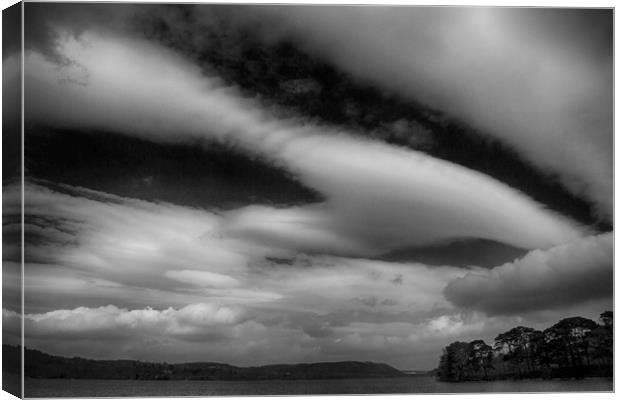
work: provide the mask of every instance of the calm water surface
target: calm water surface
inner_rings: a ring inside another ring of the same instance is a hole
[[[412,376],[400,378],[279,381],[275,380],[263,381],[153,381],[107,380],[25,379],[25,396],[30,397],[79,397],[164,396],[231,396],[254,395],[305,395],[350,394],[446,393],[508,392],[609,391],[613,390],[613,379],[598,378],[579,380],[560,380],[544,381],[536,380],[450,383],[438,382],[433,377],[423,376]]]

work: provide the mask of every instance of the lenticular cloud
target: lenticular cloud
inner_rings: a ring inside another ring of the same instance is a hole
[[[117,130],[158,142],[177,141],[191,143],[198,139],[219,140],[238,144],[245,151],[290,170],[298,179],[329,198],[324,207],[283,211],[291,216],[300,211],[311,217],[316,233],[341,237],[352,245],[339,253],[352,254],[355,246],[368,249],[357,253],[368,255],[388,250],[393,246],[405,246],[462,237],[476,237],[501,241],[525,248],[548,247],[576,237],[581,230],[569,221],[546,210],[522,194],[488,177],[448,162],[435,159],[419,152],[400,149],[378,142],[353,138],[346,132],[322,128],[298,120],[278,119],[257,101],[244,98],[233,88],[220,87],[216,79],[202,77],[194,67],[173,53],[142,41],[125,41],[112,36],[85,34],[80,42],[70,40],[58,47],[87,72],[85,86],[62,82],[63,73],[78,74],[82,69],[63,71],[35,53],[27,58],[26,71],[32,82],[30,89],[47,97],[31,96],[30,108],[39,119],[51,119],[58,124],[74,124],[85,127]],[[298,230],[303,242],[304,228],[293,223],[285,225]],[[53,104],[43,103],[42,98],[61,98]],[[309,251],[326,251],[310,246]],[[247,212],[242,220],[250,223]],[[105,116],[98,111],[107,109]]]

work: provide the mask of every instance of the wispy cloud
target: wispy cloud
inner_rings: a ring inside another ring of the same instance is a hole
[[[466,270],[456,267],[430,267],[419,264],[395,263],[321,255],[302,255],[288,248],[284,250],[249,238],[241,239],[228,235],[226,215],[216,215],[208,211],[123,198],[66,186],[66,195],[29,183],[26,188],[26,215],[44,215],[59,221],[73,221],[72,241],[62,241],[67,235],[62,223],[57,224],[60,229],[41,230],[39,240],[28,243],[26,259],[28,266],[25,285],[30,297],[26,309],[41,310],[40,298],[48,296],[64,302],[78,301],[84,304],[111,302],[120,299],[131,304],[161,307],[199,302],[201,298],[228,304],[263,305],[291,310],[311,310],[322,313],[340,308],[349,303],[354,308],[360,305],[355,299],[362,295],[385,300],[385,291],[390,292],[390,302],[376,307],[391,307],[396,312],[411,305],[434,308],[437,303],[446,304],[440,293],[445,281],[464,274]],[[288,254],[295,254],[287,264],[278,264],[270,261],[272,257],[282,257]],[[32,224],[26,224],[26,233],[31,232]]]
[[[205,271],[195,270],[168,270],[164,275],[173,280],[194,286],[209,288],[228,288],[238,286],[239,282],[235,279],[227,275]]]
[[[27,320],[26,329],[27,345],[60,354],[100,357],[121,357],[180,360],[208,358],[248,364],[255,360],[276,362],[341,358],[344,350],[330,354],[331,348],[357,331],[359,322],[386,332],[358,334],[378,342],[382,335],[393,360],[401,356],[412,330],[425,330],[425,318],[442,313],[451,306],[443,297],[442,290],[446,282],[466,273],[461,267],[430,267],[419,264],[393,263],[339,257],[297,254],[285,264],[278,264],[270,257],[284,257],[283,250],[249,240],[229,237],[223,228],[226,217],[202,210],[123,198],[83,189],[61,186],[62,193],[34,184],[27,184],[27,215],[47,216],[48,220],[59,221],[56,229],[42,230],[37,241],[28,243],[25,287]],[[72,241],[64,242],[66,228],[61,221],[72,221]],[[18,314],[7,310],[6,326],[11,326]],[[358,358],[372,353],[352,353],[357,347],[351,347],[347,358]],[[207,343],[201,352],[190,345],[198,340]],[[284,357],[280,358],[285,345],[294,349]],[[376,298],[374,304],[360,302],[359,298]],[[410,326],[390,333],[400,323]],[[111,339],[116,343],[114,352],[109,347]]]

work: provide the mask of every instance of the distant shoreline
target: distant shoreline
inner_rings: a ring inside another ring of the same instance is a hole
[[[412,376],[384,363],[364,361],[350,361],[265,365],[261,366],[241,367],[222,363],[204,362],[195,362],[170,364],[165,362],[148,362],[133,360],[96,360],[77,357],[66,357],[50,355],[40,351],[26,348],[24,352],[25,363],[24,375],[30,378],[65,379],[86,379],[151,380],[155,381],[170,380],[217,380],[240,381],[275,380],[303,380],[405,377]],[[19,361],[21,357],[21,349],[16,346],[3,345],[3,359],[8,372],[19,373]]]

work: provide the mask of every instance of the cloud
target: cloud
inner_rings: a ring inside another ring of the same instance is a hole
[[[326,58],[355,76],[463,119],[488,134],[504,141],[541,169],[559,175],[563,184],[576,194],[591,199],[609,219],[612,208],[612,10],[594,10],[428,7],[289,7],[274,6],[238,10],[238,21],[262,21],[265,37],[271,40],[276,37],[294,40],[310,52]]]
[[[26,186],[26,216],[37,215],[55,222],[56,229],[41,230],[42,240],[27,243],[25,287],[28,292],[27,312],[41,312],[55,306],[76,304],[93,306],[121,301],[134,307],[177,307],[206,300],[229,304],[288,310],[311,310],[322,313],[359,306],[358,298],[372,296],[385,301],[387,291],[391,294],[388,304],[377,304],[375,308],[396,313],[403,311],[411,304],[432,308],[440,304],[447,305],[440,294],[445,282],[467,272],[458,267],[432,267],[410,263],[395,263],[321,255],[295,254],[288,264],[275,264],[267,258],[281,256],[284,250],[247,238],[243,240],[229,236],[226,216],[192,208],[145,202],[62,185],[63,194],[29,182]],[[26,232],[31,232],[32,224],[26,224]],[[66,229],[65,223],[70,223],[74,230]],[[68,234],[73,239],[64,242]]]
[[[559,319],[561,312],[548,317],[534,316],[528,309],[523,311],[524,318],[498,316],[484,319],[481,312],[470,315],[452,307],[442,293],[446,283],[465,276],[469,270],[455,267],[442,267],[318,255],[297,255],[285,264],[277,264],[264,258],[280,251],[248,241],[231,240],[219,227],[220,217],[207,211],[122,198],[64,186],[65,195],[31,184],[26,186],[27,199],[40,206],[28,209],[44,216],[45,212],[73,221],[80,229],[73,234],[81,241],[59,247],[50,247],[51,241],[29,246],[33,257],[45,256],[47,264],[39,264],[30,259],[26,266],[26,342],[28,346],[56,354],[100,358],[121,358],[174,361],[207,360],[249,365],[268,363],[351,359],[387,362],[402,367],[433,368],[442,347],[454,340],[492,339],[496,334],[518,323],[543,327],[546,321]],[[223,253],[232,252],[239,255],[240,264],[228,264],[224,269],[217,263],[197,264],[208,250],[209,242]],[[608,305],[597,303],[589,306],[580,305],[579,315],[596,315]],[[7,327],[19,315],[7,310]],[[115,246],[97,246],[112,240]],[[238,286],[224,287],[234,280]],[[152,255],[143,259],[135,254]],[[202,232],[201,225],[212,228]]]
[[[13,346],[17,345],[18,346],[23,344],[22,336],[22,320],[21,315],[23,314],[8,309],[2,308],[2,338],[3,344],[13,345]]]
[[[283,296],[283,305],[289,310],[293,310],[318,313],[324,315],[330,311],[340,315],[332,320],[335,324],[338,320],[349,321],[364,317],[359,311],[367,311],[367,306],[360,303],[360,297],[383,299],[389,298],[392,304],[376,304],[373,310],[379,313],[390,314],[382,321],[400,318],[399,313],[450,307],[441,294],[445,282],[467,273],[462,268],[452,267],[433,267],[412,263],[391,263],[371,260],[326,256],[311,256],[307,260],[299,259],[290,266],[272,267],[260,270],[270,278],[263,281],[262,285],[277,291]],[[400,277],[402,284],[395,285],[393,280]],[[372,321],[379,322],[380,318]]]
[[[355,238],[336,231],[331,227],[334,216],[325,206],[307,206],[283,208],[275,208],[263,206],[249,206],[226,213],[226,218],[223,229],[230,236],[252,241],[291,252],[315,252],[331,254],[343,254],[358,255],[367,253],[369,248]]]
[[[221,140],[288,170],[306,185],[315,189],[327,197],[326,203],[318,207],[282,209],[250,208],[236,212],[235,218],[242,235],[258,235],[294,247],[309,243],[307,251],[328,252],[341,245],[340,253],[356,254],[363,247],[362,255],[384,252],[398,246],[416,245],[465,236],[492,239],[527,248],[549,247],[580,235],[580,229],[569,221],[546,210],[526,196],[484,175],[420,153],[369,140],[357,139],[345,132],[314,125],[299,119],[276,119],[272,111],[255,100],[243,98],[234,87],[223,87],[219,79],[202,76],[198,69],[168,50],[137,40],[90,32],[82,33],[79,40],[69,36],[59,44],[59,50],[75,61],[74,66],[58,67],[34,52],[26,56],[27,96],[31,122],[112,130],[160,142],[179,141],[192,143],[208,140]],[[251,224],[255,218],[263,225],[268,213],[275,223],[257,227]],[[334,238],[333,245],[321,245],[329,237]]]
[[[238,286],[240,284],[237,280],[226,275],[206,271],[188,270],[168,270],[164,275],[173,280],[195,286],[205,287],[226,288]]]
[[[122,338],[150,337],[165,336],[192,338],[202,335],[221,336],[226,332],[217,329],[220,327],[233,326],[241,322],[243,317],[243,310],[238,307],[223,306],[212,303],[198,303],[188,305],[179,309],[169,308],[162,310],[156,310],[149,307],[142,309],[129,310],[110,305],[94,308],[80,307],[69,310],[65,309],[55,310],[39,314],[24,314],[25,330],[28,338],[34,339],[43,338],[53,338],[65,340],[82,339],[112,340]],[[2,315],[9,321],[20,316],[15,313],[7,310]]]
[[[31,300],[26,307],[48,307],[52,305],[97,304],[119,300],[135,306],[178,306],[206,299],[233,302],[247,302],[272,300],[279,295],[246,287],[246,271],[249,258],[267,251],[256,246],[225,238],[220,235],[221,218],[214,213],[203,210],[124,198],[93,191],[60,185],[62,193],[28,182],[25,187],[26,237],[26,261],[28,268],[25,278],[25,286]],[[45,229],[40,228],[35,217],[49,221]],[[34,231],[38,240],[32,240]],[[178,286],[178,291],[169,291]]]
[[[461,335],[490,335],[478,317],[451,316],[453,320],[458,321],[458,329],[438,331],[430,326],[427,319],[375,322],[355,322],[333,326],[322,316],[314,316],[310,323],[308,315],[300,315],[297,320],[284,313],[285,319],[276,323],[267,324],[259,320],[251,319],[246,309],[198,303],[177,309],[128,309],[110,305],[92,308],[82,307],[25,315],[26,340],[27,346],[69,356],[77,355],[104,359],[133,358],[152,361],[165,360],[169,362],[193,360],[208,361],[222,361],[250,365],[278,362],[360,360],[395,363],[398,368],[410,365],[413,354],[421,354],[423,369],[435,366],[438,352],[445,342]],[[19,314],[3,309],[3,325],[19,327]],[[426,347],[418,352],[414,348],[421,341],[426,342]],[[492,322],[490,328],[495,328],[498,322]]]
[[[24,47],[28,49],[34,49],[52,61],[60,63],[68,63],[72,62],[64,55],[56,51],[57,43],[66,35],[78,36],[95,25],[100,29],[115,31],[127,29],[127,24],[133,14],[139,10],[134,4],[116,4],[112,7],[106,4],[91,3],[64,4],[60,3],[32,4],[25,5],[24,22],[26,29],[24,29]]]
[[[234,220],[231,228],[256,237],[261,230],[266,238],[276,236],[278,241],[314,243],[313,234],[320,229],[337,233],[336,239],[343,237],[356,239],[366,250],[368,255],[406,246],[426,244],[452,238],[475,237],[496,240],[526,248],[547,247],[579,236],[580,229],[561,217],[544,209],[522,194],[484,175],[426,155],[376,142],[357,140],[344,135],[324,136],[311,136],[305,135],[290,141],[282,154],[306,184],[325,194],[328,199],[326,204],[280,210],[257,207],[251,207],[231,212]],[[265,224],[266,217],[270,213],[272,221],[287,221],[281,224]],[[304,235],[303,240],[298,240],[297,235]]]
[[[446,298],[459,307],[470,308],[483,311],[489,314],[511,314],[529,311],[551,309],[603,298],[609,298],[613,292],[613,234],[609,233],[580,239],[545,250],[535,250],[513,263],[508,263],[490,270],[478,270],[452,280],[445,289]]]
[[[230,238],[222,228],[225,217],[205,210],[139,201],[63,185],[54,186],[59,192],[29,182],[26,186],[26,214],[44,217],[57,228],[42,231],[43,240],[28,244],[25,281],[27,322],[25,332],[27,346],[62,355],[102,358],[132,358],[169,361],[208,360],[247,364],[332,360],[339,358],[387,360],[380,355],[380,343],[389,342],[389,360],[408,365],[403,355],[412,331],[422,331],[427,317],[441,315],[450,306],[441,293],[445,282],[465,274],[466,270],[455,267],[432,267],[409,263],[393,263],[341,257],[298,254],[286,264],[275,264],[264,257],[281,255],[281,250],[253,242]],[[359,323],[374,327],[378,333],[358,333],[362,344],[369,340],[376,345],[367,353],[351,345],[329,355],[337,339],[355,335]],[[377,298],[371,309],[359,299]],[[55,239],[66,237],[68,231],[74,239],[66,243]],[[427,363],[431,368],[435,356],[429,354]],[[14,320],[7,309],[7,326]],[[76,230],[66,230],[67,222]]]

